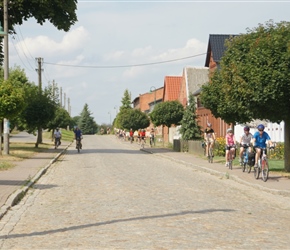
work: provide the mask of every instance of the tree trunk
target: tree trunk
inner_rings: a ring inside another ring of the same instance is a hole
[[[39,146],[37,145],[42,143],[42,127],[39,127],[38,130],[38,134],[37,138],[36,147],[37,147]]]
[[[2,123],[2,119],[0,122],[0,155],[2,155],[2,145],[3,141],[2,140],[2,134],[3,136],[2,131],[2,126],[3,128]]]
[[[284,130],[284,168],[286,172],[290,172],[290,118],[286,120],[285,119]]]

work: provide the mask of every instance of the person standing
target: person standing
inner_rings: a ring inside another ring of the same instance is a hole
[[[55,145],[55,150],[57,147],[58,146],[61,145],[61,139],[62,135],[61,132],[58,127],[57,127],[54,133]],[[57,144],[58,142],[58,145]]]

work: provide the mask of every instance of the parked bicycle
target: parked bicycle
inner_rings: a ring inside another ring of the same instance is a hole
[[[261,148],[262,152],[261,153],[260,160],[259,158],[257,166],[254,167],[254,176],[257,180],[258,179],[260,174],[261,172],[261,177],[264,182],[266,182],[268,178],[269,174],[269,165],[266,152],[266,148]],[[272,149],[274,148],[273,146],[268,149]]]
[[[248,144],[244,144],[240,146],[244,148],[242,162],[241,161],[242,170],[244,173],[246,169],[249,174],[251,172],[251,168],[252,164],[253,163],[249,162],[249,153],[250,145]]]

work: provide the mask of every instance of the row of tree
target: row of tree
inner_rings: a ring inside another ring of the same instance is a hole
[[[193,94],[189,96],[189,105],[185,109],[179,101],[172,101],[162,102],[156,105],[151,113],[148,114],[143,112],[139,109],[133,109],[131,106],[131,96],[128,90],[126,89],[123,97],[121,103],[120,111],[114,121],[114,126],[118,128],[129,130],[132,128],[135,132],[135,130],[147,128],[150,124],[150,120],[155,126],[161,126],[159,125],[170,127],[173,125],[182,125],[180,130],[183,140],[191,140],[200,139],[202,134],[201,129],[197,121],[197,117],[195,113],[196,109],[196,105]]]

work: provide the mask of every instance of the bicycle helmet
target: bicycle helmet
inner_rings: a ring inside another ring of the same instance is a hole
[[[228,128],[227,131],[227,133],[232,132],[233,132],[233,129],[232,128]]]
[[[249,131],[251,129],[247,126],[245,126],[244,129],[244,131]]]
[[[212,125],[212,124],[208,122],[207,125],[209,127],[213,126]]]
[[[263,124],[261,124],[257,126],[257,129],[260,130],[264,130],[264,128],[265,128]]]

